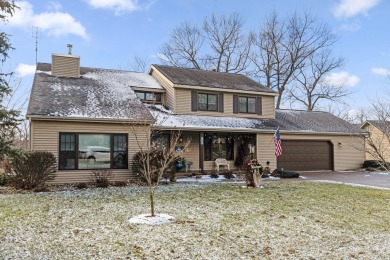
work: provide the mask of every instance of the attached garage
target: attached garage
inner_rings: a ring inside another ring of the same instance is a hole
[[[277,158],[277,162],[278,168],[283,168],[287,170],[301,171],[324,170],[333,170],[333,144],[329,141],[298,140],[283,140],[282,143],[283,154]]]

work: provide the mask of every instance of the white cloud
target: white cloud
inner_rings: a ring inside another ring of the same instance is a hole
[[[59,2],[55,1],[50,1],[46,4],[46,8],[49,10],[51,10],[58,11],[62,9],[62,5]]]
[[[324,82],[327,84],[331,84],[336,86],[340,86],[352,87],[358,84],[360,80],[357,76],[352,75],[345,71],[340,71],[342,72],[338,72],[330,74],[330,75],[325,77]]]
[[[362,13],[363,14],[367,15],[367,12],[372,8],[376,6],[381,0],[341,0],[341,1],[333,10],[333,14],[335,17],[342,18],[347,18],[355,16]]]
[[[357,23],[350,23],[346,24],[342,24],[340,28],[341,30],[346,31],[354,32],[358,31],[361,27],[361,25]]]
[[[371,72],[377,75],[384,76],[390,76],[390,71],[389,69],[381,68],[373,68],[372,67]]]
[[[140,7],[137,0],[86,0],[89,5],[95,8],[102,9],[108,9],[113,10],[115,11],[115,15],[122,15],[120,14],[136,11],[141,8]]]
[[[29,2],[25,1],[21,1],[16,3],[20,9],[15,12],[14,16],[10,17],[8,25],[11,26],[23,28],[30,30],[32,26],[35,27],[39,27],[39,30],[42,31],[47,32],[47,34],[57,37],[66,35],[71,34],[77,35],[85,39],[89,38],[88,37],[85,28],[69,14],[67,13],[57,11],[53,12],[44,12],[39,14],[35,14],[33,10],[33,6]],[[55,2],[53,2],[55,8],[62,8]]]
[[[21,63],[16,67],[15,71],[18,73],[20,77],[23,77],[34,74],[35,72],[36,66],[34,65],[30,65]]]

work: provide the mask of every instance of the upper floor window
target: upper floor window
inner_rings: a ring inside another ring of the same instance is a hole
[[[160,93],[149,92],[135,91],[135,92],[140,99],[144,102],[151,102],[162,103],[162,94]]]
[[[217,111],[218,107],[218,98],[217,94],[198,93],[198,110],[205,111]]]
[[[236,114],[242,113],[249,114],[253,114],[262,115],[262,98],[261,96],[253,97],[247,97],[243,96],[233,95],[233,113]]]
[[[240,95],[239,100],[239,112],[242,113],[250,113],[255,114],[256,112],[256,98],[252,97],[241,97]]]

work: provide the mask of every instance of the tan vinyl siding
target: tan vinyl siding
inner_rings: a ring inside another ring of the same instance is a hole
[[[31,123],[31,139],[33,140],[31,150],[42,150],[51,152],[58,158],[59,132],[92,133],[127,133],[129,146],[128,155],[129,163],[128,161],[129,169],[112,169],[114,176],[114,180],[120,180],[124,181],[130,178],[135,178],[135,176],[131,174],[131,164],[133,155],[139,150],[134,135],[129,132],[128,126],[121,124],[96,123],[76,122],[63,122],[41,121],[33,120]],[[56,177],[53,183],[73,183],[89,181],[90,174],[90,170],[63,170],[57,172]],[[141,127],[138,132],[138,138],[145,138],[143,128]]]
[[[334,171],[352,169],[361,167],[364,161],[364,144],[362,138],[353,136],[309,135],[301,135],[285,134],[281,133],[282,144],[284,140],[310,140],[329,141],[333,144],[334,162]],[[270,161],[270,165],[271,169],[275,169],[276,165],[276,158],[274,154],[274,144],[272,140],[273,134],[257,134],[257,156],[261,165],[266,165],[266,161]],[[338,146],[340,142],[342,146]]]
[[[233,113],[233,93],[224,93],[224,113],[217,112],[201,111],[191,111],[191,90],[185,89],[176,88],[175,94],[176,104],[176,108],[175,110],[177,114],[191,114],[196,115],[219,116],[241,117],[252,118],[275,118],[274,97],[272,96],[262,96],[262,115],[242,113],[236,114]],[[243,95],[237,94],[240,96],[257,97],[254,95],[249,95],[241,94]],[[221,92],[216,92],[204,91],[204,93],[219,93]],[[197,91],[202,92],[203,91]]]
[[[197,172],[199,169],[199,132],[183,132],[182,135],[183,139],[186,140],[190,137],[191,142],[188,148],[189,148],[184,157],[189,161],[192,161],[193,163],[190,168],[191,172]]]
[[[76,78],[80,77],[80,58],[76,56],[71,56],[57,55],[53,54],[52,57],[52,75],[55,76],[72,77],[76,77]]]
[[[388,138],[386,134],[385,134],[379,129],[370,124],[366,124],[363,130],[369,132],[370,134],[371,135],[367,138],[366,151],[366,160],[377,160],[379,159],[378,152],[374,151],[374,149],[371,144],[370,146],[368,143],[370,140],[374,145],[377,149],[378,149],[380,154],[387,160],[385,161],[390,161],[390,143]]]
[[[163,75],[158,71],[154,69],[151,70],[151,75],[165,88],[166,92],[165,91],[164,102],[165,102],[164,105],[168,106],[175,114],[175,89],[173,88],[173,84]]]

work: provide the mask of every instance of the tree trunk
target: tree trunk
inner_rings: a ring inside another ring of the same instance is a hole
[[[155,216],[154,203],[154,194],[153,189],[151,185],[149,185],[149,195],[150,199],[151,213],[151,217],[154,217]]]

